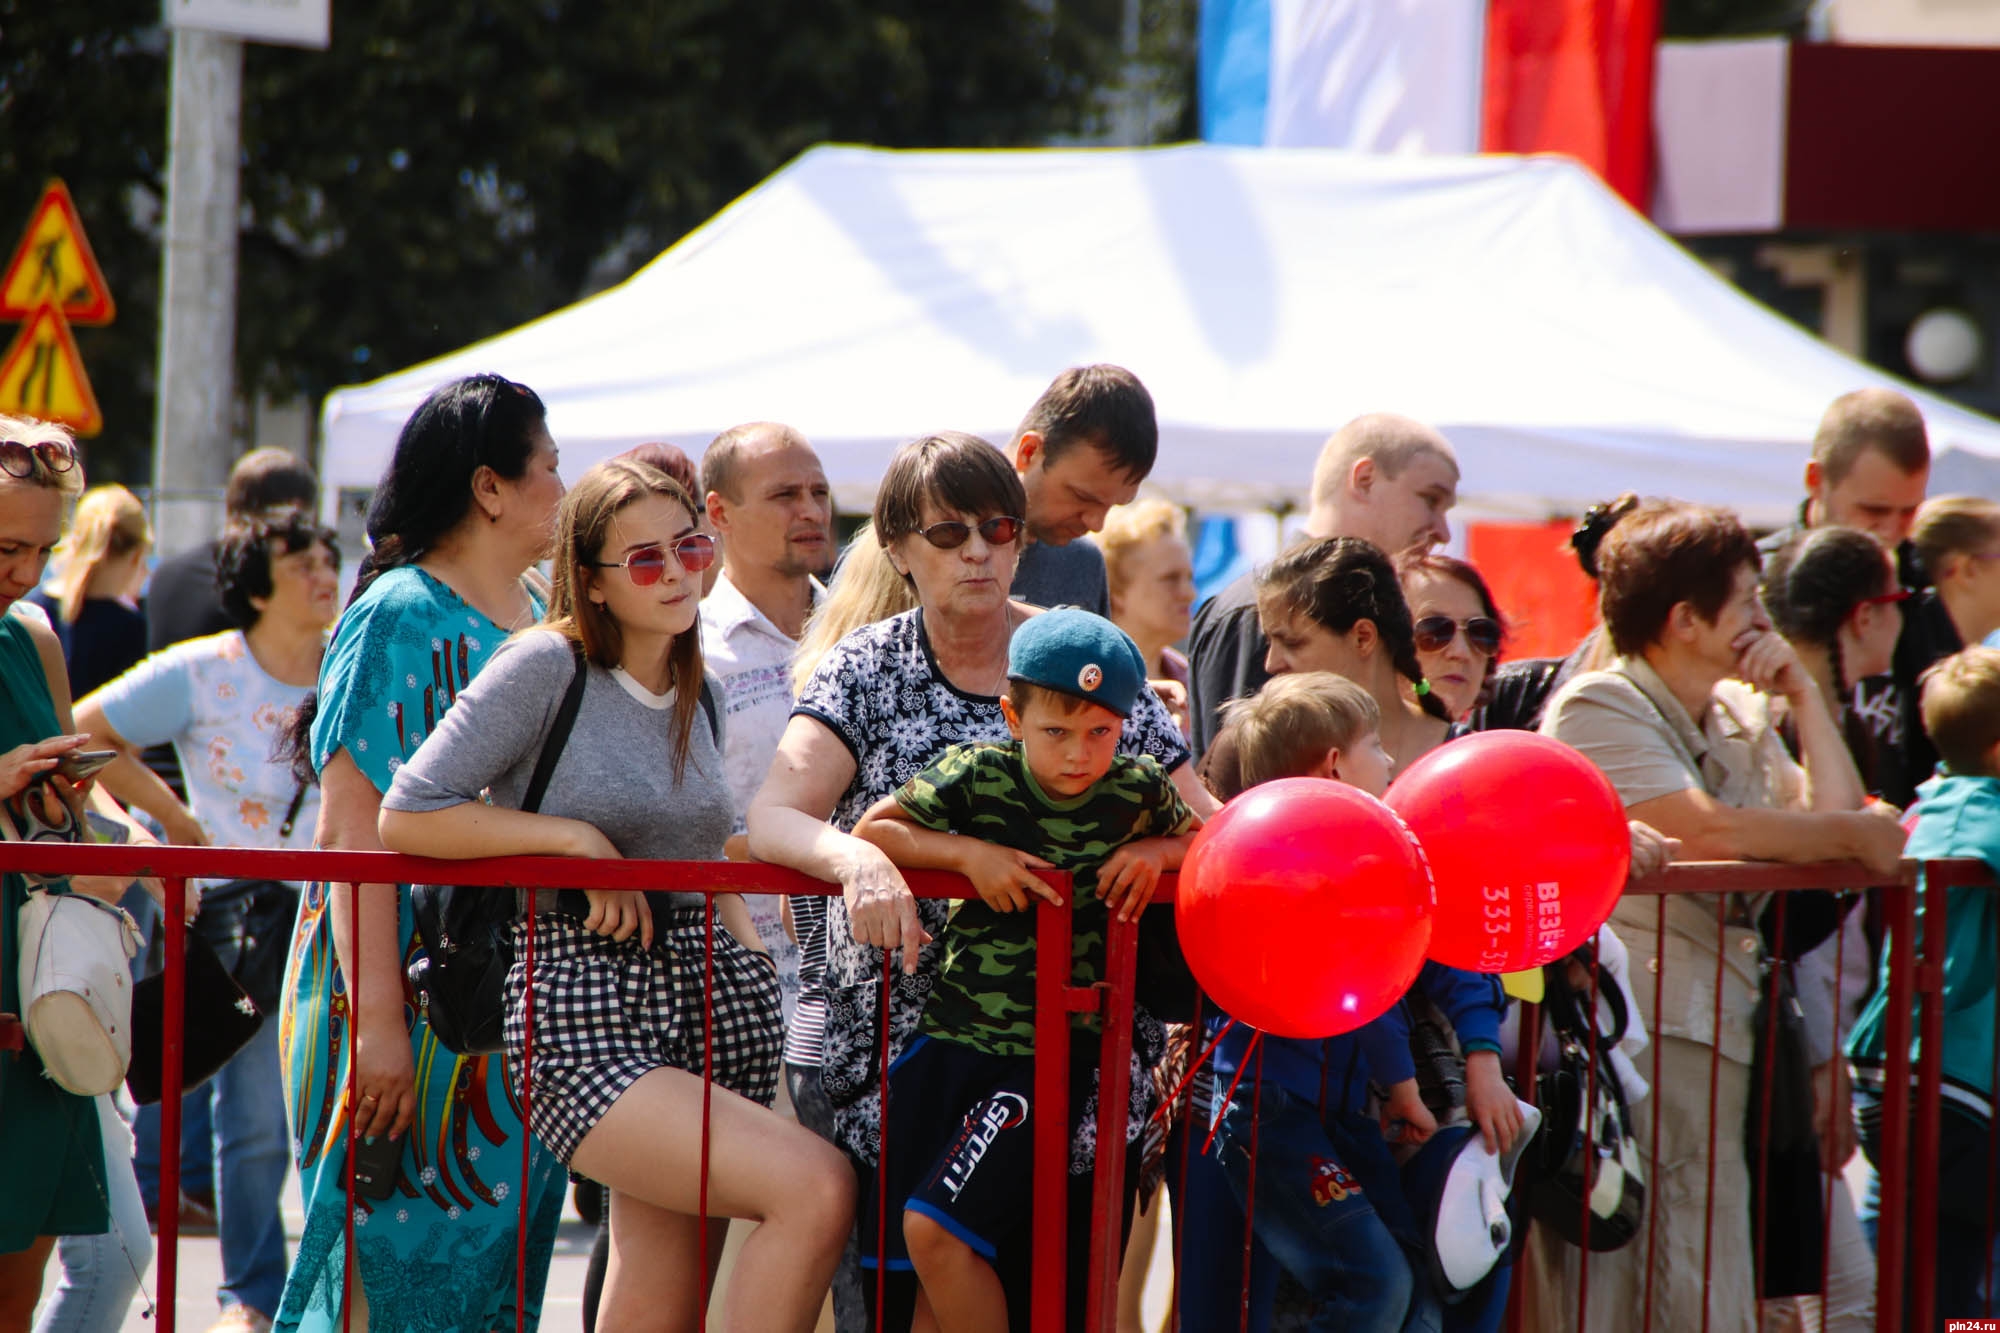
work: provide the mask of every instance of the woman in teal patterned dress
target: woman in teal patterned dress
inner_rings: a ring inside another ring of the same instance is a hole
[[[380,1202],[355,1196],[352,1328],[376,1333],[478,1333],[515,1327],[516,1251],[526,1190],[525,1326],[534,1330],[567,1178],[553,1155],[530,1136],[530,1163],[523,1181],[521,1113],[500,1057],[461,1057],[443,1048],[416,1014],[404,970],[417,949],[405,885],[311,884],[304,896],[292,947],[280,1032],[292,1133],[305,1203],[306,1223],[275,1327],[319,1333],[341,1330],[348,1114],[348,960],[356,956],[354,895],[359,901],[358,1135],[389,1134],[405,1143],[393,1191]],[[394,774],[511,631],[537,622],[544,608],[522,576],[547,550],[562,485],[541,402],[529,389],[495,376],[480,374],[434,390],[405,426],[368,514],[372,548],[322,667],[309,753],[323,789],[319,847],[374,851],[379,803]]]

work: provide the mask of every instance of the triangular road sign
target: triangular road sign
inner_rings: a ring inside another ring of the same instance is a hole
[[[32,416],[67,424],[80,436],[95,436],[104,424],[72,333],[56,306],[44,306],[35,312],[0,361],[0,412]]]
[[[0,284],[0,320],[28,320],[42,305],[56,305],[70,324],[103,325],[113,322],[115,305],[89,246],[73,202],[63,182],[53,179],[46,187]]]

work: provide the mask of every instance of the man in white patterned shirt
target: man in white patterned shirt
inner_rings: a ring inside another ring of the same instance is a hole
[[[790,667],[804,623],[823,592],[817,579],[830,568],[834,552],[830,491],[822,465],[807,441],[793,427],[758,421],[733,427],[712,440],[701,459],[703,498],[710,524],[722,539],[723,572],[701,604],[700,618],[705,664],[722,685],[724,763],[736,813],[736,833],[743,831],[743,813],[763,780],[792,708]],[[797,947],[783,927],[781,899],[772,894],[746,897],[763,940],[778,964],[786,1019],[792,1018],[799,990]]]

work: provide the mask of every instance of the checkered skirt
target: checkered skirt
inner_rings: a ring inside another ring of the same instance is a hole
[[[776,967],[766,954],[750,951],[718,923],[713,934],[713,1060],[704,1059],[704,910],[690,907],[656,922],[652,949],[641,948],[636,936],[622,943],[586,930],[575,916],[551,912],[536,917],[533,958],[534,1037],[527,1123],[566,1165],[590,1130],[631,1083],[657,1067],[709,1074],[718,1085],[767,1107],[772,1103],[781,1066],[782,1017]],[[516,961],[508,979],[505,1030],[510,1073],[517,1088],[528,1051],[526,921],[514,925]]]

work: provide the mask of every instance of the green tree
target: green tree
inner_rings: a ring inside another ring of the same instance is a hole
[[[809,145],[828,140],[911,147],[1024,146],[1096,132],[1104,90],[1120,77],[1119,0],[992,0],[978,5],[872,0],[337,0],[329,51],[250,45],[245,54],[238,336],[240,387],[309,398],[490,336],[621,278]],[[78,335],[109,424],[92,454],[94,475],[146,478],[152,431],[168,38],[158,27],[159,0],[0,0],[0,230],[22,221],[47,175],[68,179],[120,307],[115,327]]]
[[[0,246],[10,255],[48,178],[64,178],[118,309],[111,327],[76,329],[77,344],[106,422],[102,435],[85,443],[91,479],[148,482],[153,424],[152,387],[156,373],[159,211],[164,176],[166,37],[158,28],[159,0],[82,0],[54,5],[39,0],[0,0]],[[16,328],[0,325],[0,336],[11,340]]]

